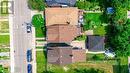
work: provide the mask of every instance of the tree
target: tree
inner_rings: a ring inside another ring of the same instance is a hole
[[[112,14],[110,18],[108,18],[110,24],[112,24],[108,26],[107,35],[108,42],[107,43],[108,46],[113,48],[113,49],[116,53],[118,55],[122,55],[120,56],[126,55],[124,56],[129,55],[130,55],[130,39],[129,41],[130,37],[129,39],[130,33],[129,35],[130,31],[130,21],[128,20],[127,19],[127,7],[129,6],[125,5],[128,1],[126,0],[119,0],[121,1],[117,0],[112,0],[112,4],[111,4],[112,6],[115,10],[114,14]]]
[[[5,73],[4,70],[5,69],[1,66],[3,65],[0,65],[0,73]]]
[[[44,0],[28,0],[28,5],[30,9],[35,10],[43,11],[44,10],[46,6],[45,5]]]

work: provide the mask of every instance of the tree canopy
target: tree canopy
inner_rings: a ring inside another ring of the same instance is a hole
[[[126,5],[125,4],[129,1],[127,0],[119,0],[121,1],[117,0],[113,0],[111,5],[115,10],[114,14],[110,15],[110,17],[108,18],[110,25],[109,24],[107,34],[108,42],[109,47],[112,47],[113,49],[117,54],[118,55],[130,55],[130,39],[129,41],[130,33],[129,35],[130,31],[130,23],[128,19],[127,21],[127,10],[128,6]]]
[[[45,5],[44,0],[28,0],[28,5],[30,9],[35,10],[43,11],[45,9]]]

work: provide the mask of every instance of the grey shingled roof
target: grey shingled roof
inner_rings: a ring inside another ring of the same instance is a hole
[[[47,5],[50,6],[54,6],[52,5],[56,6],[55,5],[61,6],[62,5],[74,6],[76,2],[76,0],[46,0]]]
[[[100,51],[104,51],[104,44],[105,46],[104,41],[105,37],[101,36],[88,36],[87,39],[87,43],[86,41],[87,44],[86,45],[88,49],[88,51],[96,52]]]

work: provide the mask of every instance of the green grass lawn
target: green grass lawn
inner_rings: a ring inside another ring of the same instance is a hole
[[[0,35],[0,45],[9,45],[9,41],[10,41],[9,35]]]
[[[9,33],[9,25],[8,21],[1,21],[0,24],[0,33]]]
[[[10,52],[10,49],[8,48],[0,48],[0,52]]]
[[[10,58],[11,57],[5,56],[0,56],[0,60],[9,60]]]
[[[106,34],[105,26],[98,26],[98,27],[93,29],[95,35],[99,35],[102,36]]]
[[[93,28],[101,25],[102,24],[101,21],[102,23],[101,18],[102,13],[85,13],[84,16],[84,23],[83,27],[85,31],[90,29],[94,29]]]
[[[42,31],[41,27],[36,27],[35,29],[36,33],[35,31],[36,35],[36,37],[45,37],[43,30]]]
[[[46,61],[45,56],[43,51],[39,51],[35,53],[37,54],[36,55],[37,61],[36,59],[37,63],[37,73],[45,73],[42,71],[45,71],[45,65]]]
[[[101,17],[102,13],[86,13],[85,15],[84,13],[84,18],[86,22],[87,22],[91,21],[95,22],[96,26],[97,25],[101,24]],[[87,24],[88,23],[86,23],[86,24]]]
[[[102,26],[103,22],[103,20],[102,13],[87,13],[85,14],[84,15],[85,25],[83,26],[84,30],[90,30],[88,29],[94,30],[94,34],[97,35],[101,35],[102,36],[106,34],[106,31],[105,26]]]

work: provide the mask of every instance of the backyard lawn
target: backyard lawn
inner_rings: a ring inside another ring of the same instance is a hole
[[[85,13],[84,16],[86,22],[88,22],[92,21],[97,25],[101,24],[101,17],[102,13]]]
[[[102,15],[102,13],[88,13],[84,14],[84,20],[85,22],[83,27],[85,31],[90,29],[93,30],[94,30],[94,35],[101,35],[102,36],[106,34],[105,26],[101,25],[103,24]]]
[[[95,35],[97,35],[104,36],[106,33],[105,26],[99,26],[93,29]]]

